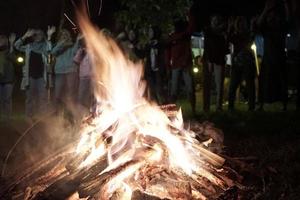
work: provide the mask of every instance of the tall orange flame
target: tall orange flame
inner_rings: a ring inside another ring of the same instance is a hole
[[[192,133],[183,129],[183,122],[180,110],[176,119],[171,121],[165,113],[161,110],[157,104],[151,103],[144,98],[146,84],[143,80],[143,67],[142,63],[134,63],[127,58],[120,49],[114,40],[97,29],[89,22],[85,14],[79,13],[78,19],[87,47],[88,53],[92,59],[94,75],[94,91],[97,101],[101,102],[99,106],[99,115],[93,121],[91,126],[85,127],[82,131],[82,137],[77,148],[77,153],[80,154],[90,152],[88,157],[81,163],[80,167],[84,167],[92,164],[100,158],[106,156],[109,163],[108,167],[99,173],[104,173],[116,168],[129,161],[135,161],[135,164],[125,170],[107,184],[106,192],[111,193],[118,187],[124,187],[127,192],[132,190],[132,184],[127,181],[129,177],[133,177],[139,168],[148,165],[164,164],[169,168],[179,169],[191,177],[193,173],[208,173],[207,177],[215,182],[219,181],[202,168],[201,157],[208,156],[212,161],[221,165],[224,160],[216,155],[203,149]]]

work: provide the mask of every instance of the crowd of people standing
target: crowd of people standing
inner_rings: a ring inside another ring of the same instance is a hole
[[[79,102],[83,105],[86,105],[85,95],[91,89],[87,82],[90,75],[90,67],[85,54],[84,46],[80,44],[82,38],[79,33],[74,42],[70,31],[64,29],[60,30],[55,43],[52,37],[57,28],[49,26],[46,33],[40,29],[28,29],[25,34],[16,40],[15,33],[9,37],[9,47],[7,43],[7,38],[3,35],[0,45],[3,49],[3,55],[1,59],[3,71],[1,75],[1,107],[1,113],[5,118],[9,118],[11,114],[12,90],[14,81],[14,76],[15,72],[13,68],[15,58],[11,58],[14,54],[14,49],[24,53],[24,64],[22,68],[22,77],[20,89],[25,91],[25,116],[29,121],[33,121],[52,110],[58,113],[62,110],[68,110],[75,107],[73,106]],[[77,88],[79,83],[80,85],[79,89],[80,95],[77,95]],[[78,69],[79,71],[80,80],[78,77]]]
[[[214,80],[216,95],[216,110],[223,110],[224,98],[224,86],[226,59],[226,55],[231,54],[230,80],[228,95],[228,109],[234,111],[237,91],[243,81],[246,83],[246,91],[249,110],[264,109],[264,104],[278,101],[282,102],[282,109],[287,110],[287,69],[285,63],[286,56],[285,47],[285,38],[291,19],[296,19],[298,6],[297,2],[291,1],[295,6],[289,6],[286,1],[268,0],[262,13],[249,19],[245,16],[227,17],[217,14],[211,16],[209,22],[203,29],[204,37],[204,53],[201,59],[195,61],[203,66],[203,111],[209,111],[211,103],[212,80]],[[0,35],[0,109],[2,117],[9,118],[12,112],[12,93],[15,76],[14,71],[15,49],[24,53],[25,57],[21,87],[26,92],[25,103],[25,114],[28,119],[33,120],[46,113],[51,109],[58,113],[62,111],[71,111],[79,105],[87,111],[91,108],[94,101],[92,85],[92,65],[81,34],[77,34],[76,39],[68,29],[62,29],[57,31],[55,27],[49,26],[46,33],[40,29],[30,29],[22,36],[16,40],[16,35],[12,34],[8,37]],[[111,33],[126,55],[134,62],[143,60],[145,68],[144,78],[148,81],[147,97],[161,104],[176,102],[182,90],[186,93],[192,112],[196,112],[195,84],[192,73],[193,57],[191,49],[191,38],[196,26],[193,16],[189,16],[188,20],[174,19],[174,31],[164,38],[162,36],[162,31],[156,26],[149,25],[146,35],[147,42],[139,43],[139,30],[127,27],[117,33]],[[258,64],[257,59],[258,54],[254,54],[251,44],[263,40],[263,46],[256,47],[262,52],[262,62]],[[294,20],[297,28],[299,33],[299,22]],[[300,105],[299,97],[297,103],[298,109]],[[298,92],[300,88],[298,80]]]
[[[245,83],[245,91],[249,110],[252,111],[256,109],[263,110],[266,103],[282,102],[282,110],[286,110],[288,101],[288,68],[286,63],[287,55],[286,39],[288,34],[288,30],[296,27],[299,31],[299,25],[295,24],[296,14],[295,8],[299,7],[297,3],[292,1],[286,1],[268,0],[261,14],[248,18],[244,16],[231,17],[227,18],[218,14],[211,16],[209,25],[204,28],[205,39],[204,44],[204,53],[202,61],[204,78],[203,105],[203,110],[207,112],[210,108],[210,97],[212,77],[214,77],[216,94],[216,109],[222,111],[224,87],[224,78],[226,62],[226,55],[231,55],[228,96],[228,110],[234,110],[237,90],[242,87],[242,83]],[[297,54],[298,72],[299,73],[299,51]],[[296,37],[299,44],[299,33]],[[297,91],[300,90],[298,80]],[[299,107],[299,103],[297,103],[297,110]],[[298,101],[300,96],[298,92]]]

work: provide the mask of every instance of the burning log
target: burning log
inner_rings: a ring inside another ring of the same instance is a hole
[[[138,161],[130,161],[106,172],[100,174],[109,164],[105,154],[90,166],[88,166],[78,169],[79,164],[88,156],[85,153],[74,156],[70,156],[70,150],[65,150],[45,160],[44,163],[39,163],[39,167],[35,166],[30,173],[22,176],[18,176],[14,186],[9,189],[10,193],[14,191],[16,199],[36,200],[47,199],[66,199],[76,193],[81,197],[93,197],[96,199],[104,193],[101,188],[107,188],[107,184],[121,173],[131,166],[135,165]],[[132,192],[131,199],[147,198],[152,199],[216,199],[221,195],[227,194],[227,189],[237,184],[240,177],[231,180],[229,177],[239,176],[237,173],[225,168],[217,163],[209,162],[205,159],[198,158],[201,165],[193,176],[188,175],[179,170],[177,170],[167,167],[168,153],[165,151],[161,154],[165,161],[160,160],[155,166],[149,163],[140,167],[136,173],[131,177],[129,182],[134,183],[131,186],[136,189]],[[156,153],[154,145],[160,144],[164,146],[155,146],[157,148],[166,150],[167,147],[162,144],[157,138],[148,136],[146,137],[139,137],[138,141],[147,146],[148,148],[137,151],[136,158],[140,157],[141,161]],[[198,151],[199,155],[205,154],[206,156],[215,155],[201,146],[193,145]],[[111,194],[111,198],[115,198],[124,192],[119,191]],[[216,156],[216,160],[222,157]]]
[[[140,191],[141,190],[137,190],[133,192],[131,200],[142,200],[140,199],[147,200],[167,200],[169,199],[165,199],[164,197],[164,199],[154,196],[145,193]]]

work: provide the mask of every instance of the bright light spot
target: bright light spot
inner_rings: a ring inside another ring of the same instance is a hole
[[[24,58],[20,56],[20,57],[17,58],[17,62],[19,63],[23,63],[24,62]]]
[[[194,73],[198,73],[199,71],[200,70],[196,67],[194,67],[193,70]]]
[[[287,37],[291,37],[291,34],[289,33],[288,32]]]
[[[256,47],[257,48],[255,44],[254,43],[251,45],[251,49],[254,51],[256,51]]]

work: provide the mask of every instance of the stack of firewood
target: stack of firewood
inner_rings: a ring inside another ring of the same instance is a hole
[[[177,168],[172,168],[162,161],[156,164],[144,162],[133,175],[127,178],[127,186],[132,189],[128,198],[128,192],[126,187],[120,187],[112,193],[109,193],[108,183],[128,169],[134,167],[144,159],[147,159],[146,154],[154,150],[150,148],[140,149],[141,155],[103,173],[109,164],[106,156],[101,157],[91,165],[83,167],[78,167],[87,156],[86,154],[73,154],[78,142],[71,144],[48,158],[38,163],[22,173],[18,174],[10,179],[10,183],[0,188],[0,199],[23,199],[27,200],[62,199],[113,199],[218,199],[238,199],[239,191],[246,188],[240,184],[242,178],[239,174],[228,166],[224,166],[225,159],[210,151],[220,152],[222,148],[223,138],[222,132],[209,123],[191,123],[189,128],[200,142],[193,144],[201,156],[197,161],[199,168],[191,174],[187,174]],[[173,117],[173,106],[164,106],[162,109],[167,113],[170,118]],[[149,146],[156,141],[150,137],[142,138]],[[94,120],[90,118],[83,122],[89,124]]]

